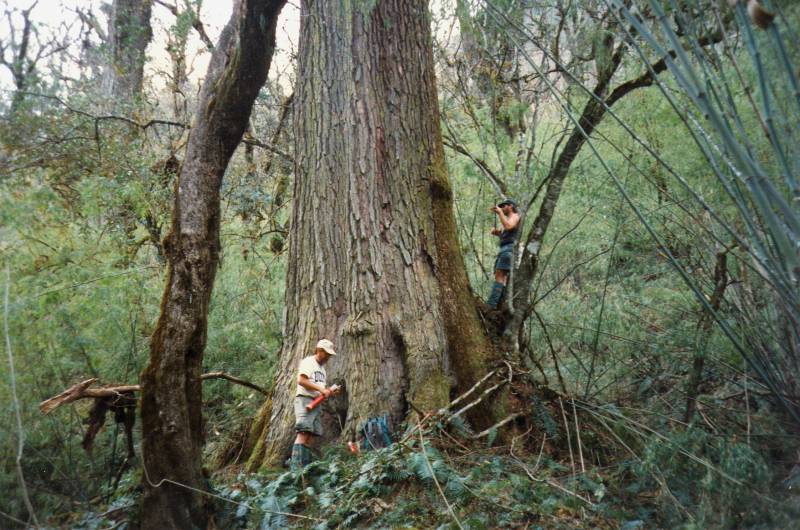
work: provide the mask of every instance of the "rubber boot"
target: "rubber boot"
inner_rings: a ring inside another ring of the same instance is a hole
[[[296,472],[301,470],[305,465],[304,461],[305,451],[307,449],[304,445],[295,443],[292,447],[291,458],[291,462],[290,466],[292,470]]]
[[[494,282],[489,297],[487,301],[487,305],[494,309],[498,307],[502,299],[504,293],[505,287],[502,283]]]
[[[305,445],[301,445],[302,449],[302,466],[305,467],[311,463],[313,459],[313,455],[311,449]]]

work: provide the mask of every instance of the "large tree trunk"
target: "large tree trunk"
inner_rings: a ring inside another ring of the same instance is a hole
[[[113,105],[120,102],[130,102],[140,95],[142,89],[146,47],[153,36],[150,21],[152,4],[151,0],[114,0],[110,8],[108,27],[108,58],[102,82],[102,90],[104,95]]]
[[[235,4],[233,13],[213,54],[199,102],[176,192],[171,232],[164,243],[169,265],[159,320],[151,342],[150,361],[142,376],[142,403],[144,486],[142,527],[153,529],[178,529],[207,528],[206,498],[189,488],[206,490],[202,469],[203,425],[201,411],[201,366],[206,339],[208,306],[219,256],[220,187],[225,169],[246,127],[254,101],[266,78],[274,48],[276,21],[285,0],[240,0]]]
[[[252,469],[281,463],[293,435],[292,403],[298,360],[312,353],[315,341],[324,336],[333,339],[340,354],[329,362],[329,380],[346,382],[346,394],[335,401],[324,421],[328,440],[341,432],[349,439],[362,419],[387,412],[395,423],[407,418],[412,406],[431,411],[447,403],[454,385],[469,385],[482,376],[494,352],[478,318],[455,231],[451,191],[446,172],[440,132],[427,3],[423,0],[385,0],[375,3],[306,1],[302,4],[299,60],[295,104],[296,173],[286,294],[285,336],[274,393],[262,409],[252,432],[257,441],[249,463]],[[488,421],[486,410],[472,419]]]

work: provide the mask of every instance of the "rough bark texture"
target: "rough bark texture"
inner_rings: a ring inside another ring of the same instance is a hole
[[[467,387],[483,375],[493,351],[475,310],[455,230],[450,184],[446,172],[440,132],[427,6],[424,0],[385,0],[377,3],[308,1],[302,3],[300,49],[295,102],[296,173],[286,295],[285,336],[274,394],[264,405],[252,431],[257,443],[250,457],[250,468],[280,464],[294,435],[292,403],[296,382],[296,367],[301,357],[312,354],[315,342],[322,337],[333,339],[340,354],[328,366],[329,383],[344,380],[347,394],[332,401],[325,416],[326,439],[341,434],[349,439],[362,419],[387,412],[395,423],[407,418],[411,405],[429,411],[445,404],[456,381]]]
[[[203,435],[201,408],[201,367],[207,332],[207,310],[219,257],[220,187],[225,169],[246,127],[254,101],[266,78],[274,47],[276,21],[284,0],[262,1],[239,0],[235,5],[231,19],[223,31],[212,58],[201,94],[176,192],[171,232],[164,242],[169,265],[159,320],[151,341],[150,361],[142,376],[142,389],[143,461],[144,465],[142,527],[153,529],[179,529],[206,528],[207,518],[206,498],[182,485],[202,490],[207,489],[201,468]]]
[[[114,0],[110,9],[108,32],[108,61],[102,81],[103,94],[113,102],[129,102],[140,95],[142,89],[146,47],[153,36],[150,21],[152,4],[151,0]]]

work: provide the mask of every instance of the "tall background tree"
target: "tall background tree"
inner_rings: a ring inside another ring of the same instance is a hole
[[[103,94],[110,101],[129,102],[140,95],[143,83],[146,48],[152,37],[151,18],[152,0],[114,0],[109,8],[107,39],[107,60],[102,83]]]
[[[39,5],[39,0],[29,2],[26,8],[20,9],[5,1],[0,6],[3,11],[2,30],[3,36],[0,40],[0,65],[10,74],[14,87],[8,114],[12,114],[19,110],[26,97],[30,96],[29,92],[35,92],[45,77],[56,77],[59,72],[56,65],[63,61],[63,55],[68,48],[71,40],[69,35],[76,21],[67,19],[62,22],[59,33],[46,33],[40,31],[39,24],[34,20],[32,13]]]

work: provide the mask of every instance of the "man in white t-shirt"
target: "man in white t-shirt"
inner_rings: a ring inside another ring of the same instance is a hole
[[[296,420],[295,429],[297,433],[292,450],[292,467],[301,468],[311,462],[311,451],[309,447],[314,437],[323,435],[320,417],[320,407],[316,407],[311,411],[306,410],[306,406],[321,394],[327,398],[336,392],[326,386],[326,372],[324,366],[331,356],[336,356],[332,341],[325,339],[320,339],[316,345],[314,355],[306,357],[300,361],[298,372],[296,395],[294,401],[294,408]]]

